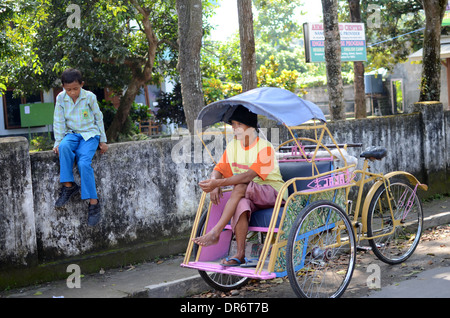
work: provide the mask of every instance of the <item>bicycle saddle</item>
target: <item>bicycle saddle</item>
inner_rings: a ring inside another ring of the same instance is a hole
[[[372,146],[367,148],[366,148],[364,152],[360,154],[360,157],[367,159],[374,160],[380,160],[386,156],[387,154],[387,150],[383,147]]]

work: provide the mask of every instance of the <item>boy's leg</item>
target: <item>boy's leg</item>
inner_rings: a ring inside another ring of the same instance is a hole
[[[201,246],[208,246],[213,245],[218,243],[220,236],[220,234],[225,226],[226,226],[231,219],[235,213],[236,208],[240,200],[244,197],[247,186],[246,184],[240,184],[234,186],[231,195],[226,204],[219,220],[215,226],[207,233],[203,236],[193,239],[194,243],[195,243]]]
[[[67,134],[63,139],[60,144],[58,148],[59,152],[60,170],[60,183],[74,183],[73,168],[75,157],[75,151],[78,147],[80,140],[81,136],[77,136],[76,134]]]
[[[58,148],[59,149],[60,171],[60,181],[63,185],[59,197],[55,203],[55,207],[61,207],[65,205],[71,197],[71,196],[79,191],[79,186],[74,183],[73,171],[73,167],[75,156],[75,150],[78,146],[79,142],[79,138],[74,134],[69,134],[64,137]]]
[[[84,199],[97,199],[97,194],[95,180],[94,171],[91,165],[92,163],[92,159],[98,147],[99,141],[99,137],[96,136],[86,141],[81,139],[78,149],[74,152],[76,153],[78,169],[80,174],[81,184],[81,197],[84,201]]]
[[[76,153],[77,157],[77,161],[81,182],[81,199],[90,199],[88,210],[88,226],[94,226],[99,223],[101,215],[101,206],[98,200],[96,188],[94,171],[91,165],[93,156],[94,156],[99,144],[99,135],[86,141],[81,141]],[[95,203],[91,201],[97,201]]]

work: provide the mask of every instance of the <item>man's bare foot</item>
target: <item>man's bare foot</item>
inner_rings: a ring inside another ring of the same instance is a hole
[[[227,258],[222,260],[221,265],[226,266],[240,266],[240,265],[245,263],[245,257],[239,258],[241,257],[235,256],[231,257],[227,257]]]
[[[199,245],[204,247],[214,245],[218,243],[219,239],[220,236],[215,234],[213,231],[211,231],[209,232],[203,236],[199,237],[193,239],[193,242]]]

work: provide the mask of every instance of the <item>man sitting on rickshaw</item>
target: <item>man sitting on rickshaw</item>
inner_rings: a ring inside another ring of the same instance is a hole
[[[237,250],[236,254],[223,260],[221,264],[225,266],[239,266],[245,263],[245,246],[250,217],[252,213],[258,210],[273,207],[279,191],[283,185],[283,181],[272,144],[258,136],[257,121],[257,115],[251,112],[243,106],[239,105],[232,114],[228,122],[233,128],[234,138],[227,146],[225,151],[212,173],[210,179],[204,180],[199,183],[203,191],[210,194],[210,198],[213,204],[218,204],[222,195],[221,187],[228,186],[234,187],[217,224],[206,234],[192,240],[200,246],[210,246],[218,243],[220,235],[226,225],[231,221],[231,226],[234,233],[237,245]]]

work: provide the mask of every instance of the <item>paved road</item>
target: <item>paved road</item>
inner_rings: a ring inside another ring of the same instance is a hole
[[[375,298],[379,297],[388,298],[404,297],[411,298],[418,297],[423,298],[450,297],[450,225],[445,225],[426,231],[423,235],[420,243],[413,255],[403,264],[395,265],[389,265],[379,261],[372,252],[358,252],[356,266],[350,283],[342,298]],[[211,292],[193,296],[197,298],[296,298],[287,279],[276,279],[266,281],[252,282],[247,286],[231,293]],[[374,271],[368,266],[372,264],[379,266],[381,276],[380,280],[381,288],[377,290],[369,289],[367,281]]]

